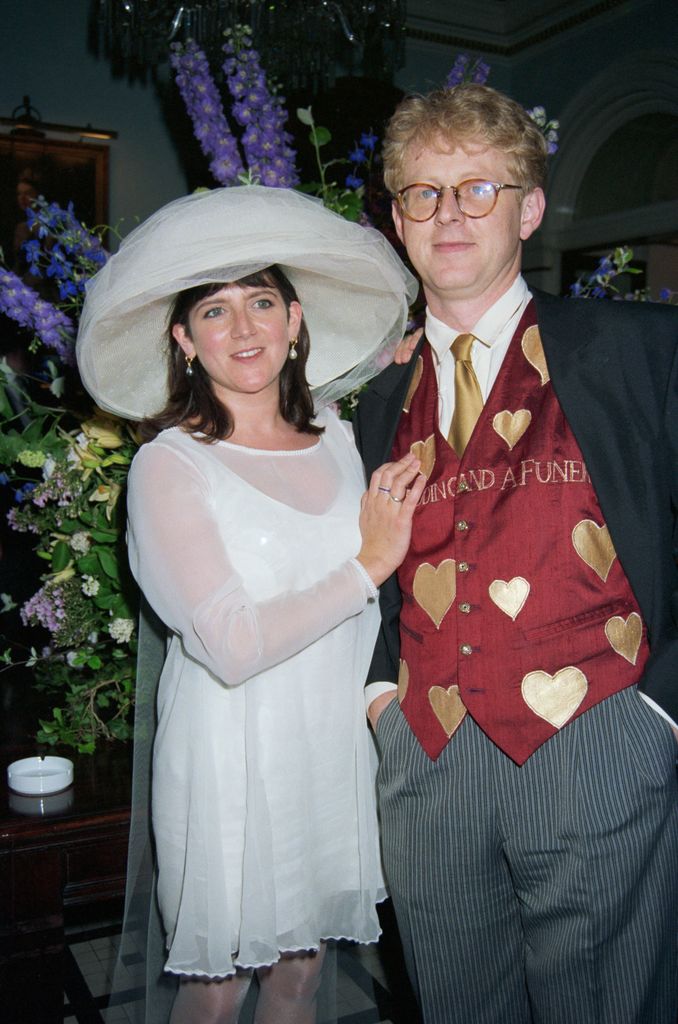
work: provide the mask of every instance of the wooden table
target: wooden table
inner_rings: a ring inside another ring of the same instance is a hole
[[[53,751],[74,761],[74,786],[59,797],[46,798],[41,808],[39,798],[16,797],[6,786],[6,765],[19,758],[42,753],[32,736],[37,724],[38,702],[25,675],[0,675],[0,883],[0,985],[3,1021],[35,1024],[62,1020],[64,923],[81,907],[114,902],[120,907],[124,891],[131,788],[131,747],[103,744],[95,755],[77,755],[67,749]]]

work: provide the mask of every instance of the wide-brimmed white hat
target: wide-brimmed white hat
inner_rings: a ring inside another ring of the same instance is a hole
[[[404,334],[409,302],[416,297],[417,283],[380,232],[348,221],[326,209],[320,201],[294,191],[257,186],[241,186],[196,193],[167,204],[128,235],[119,250],[89,282],[75,350],[83,383],[102,409],[136,420],[160,412],[167,400],[166,326],[171,301],[178,292],[203,283],[233,281],[277,263],[293,283],[302,306],[311,339],[307,375],[317,408],[345,394],[378,372],[380,352]]]

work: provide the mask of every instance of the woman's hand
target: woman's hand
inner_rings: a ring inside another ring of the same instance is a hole
[[[362,536],[362,545],[357,557],[377,587],[398,568],[404,559],[410,543],[413,514],[427,480],[419,472],[420,461],[409,453],[396,463],[388,463],[373,472],[369,488],[362,497],[359,523]]]
[[[404,337],[398,345],[394,355],[394,362],[399,365],[408,363],[423,333],[423,328],[419,328]]]

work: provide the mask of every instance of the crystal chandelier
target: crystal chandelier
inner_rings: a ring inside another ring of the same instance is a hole
[[[217,57],[223,41],[223,31],[239,24],[249,25],[265,67],[289,89],[330,82],[338,67],[343,73],[364,73],[376,77],[390,78],[403,61],[406,0],[204,0],[181,3],[176,0],[92,0],[90,30],[94,50],[110,58],[116,72],[132,78],[142,77],[166,59],[170,43],[193,39],[213,58]]]

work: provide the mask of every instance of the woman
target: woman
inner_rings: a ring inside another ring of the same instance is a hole
[[[171,204],[132,234],[90,287],[77,347],[83,379],[102,407],[136,418],[146,414],[145,433],[154,437],[135,457],[129,480],[130,559],[135,576],[171,636],[158,694],[158,722],[154,748],[152,812],[158,871],[158,899],[167,937],[166,970],[183,978],[171,1022],[235,1022],[255,970],[261,983],[255,1020],[261,1024],[312,1024],[325,939],[377,940],[379,931],[374,905],[384,894],[380,869],[369,740],[360,696],[377,629],[376,589],[397,567],[407,551],[412,515],[424,482],[413,457],[377,470],[363,499],[362,470],[347,430],[328,409],[316,415],[304,372],[326,400],[374,372],[382,344],[401,337],[411,279],[379,234],[344,222],[314,201],[292,192],[245,186],[202,194]],[[157,329],[169,307],[169,382],[163,382]]]

